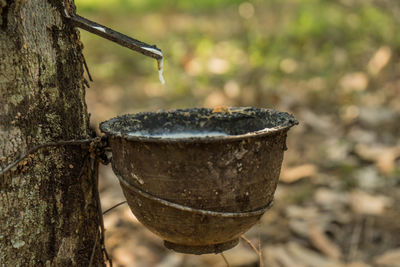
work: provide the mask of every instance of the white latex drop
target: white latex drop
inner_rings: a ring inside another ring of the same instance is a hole
[[[165,84],[165,81],[163,75],[163,58],[159,60],[158,61],[158,67],[159,79],[161,83],[161,84]]]
[[[162,84],[165,84],[165,81],[163,75],[163,56],[162,52],[156,49],[147,47],[140,47],[143,49],[149,51],[153,53],[161,56],[162,58],[157,60],[158,62],[158,67],[159,79]]]

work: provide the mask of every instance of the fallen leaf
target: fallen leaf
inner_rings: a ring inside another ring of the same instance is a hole
[[[268,246],[263,249],[263,257],[265,265],[265,266],[272,267],[282,267],[282,266],[278,261],[275,249],[277,249],[276,248],[275,244],[274,246]],[[285,265],[284,267],[286,267]]]
[[[332,116],[317,114],[310,110],[303,110],[299,115],[300,120],[306,125],[307,125],[318,131],[330,136],[332,135],[332,132],[336,132],[340,131],[339,127],[338,126],[334,121]]]
[[[156,267],[168,267],[177,266],[181,266],[183,261],[184,261],[184,256],[183,254],[175,253],[174,254],[170,253],[172,254],[167,254],[167,256],[163,258],[161,262],[156,265]]]
[[[232,249],[225,252],[224,253],[228,261],[232,267],[235,266],[248,266],[253,265],[259,261],[259,258],[257,254],[252,250],[240,244]]]
[[[383,179],[375,165],[367,165],[369,166],[362,167],[358,167],[356,171],[354,173],[354,178],[355,178],[360,189],[366,189],[373,190],[379,187],[384,185],[386,181]]]
[[[375,162],[378,168],[383,174],[388,175],[393,171],[395,167],[395,163],[396,159],[400,157],[400,146],[390,147],[381,146],[377,145],[374,146],[362,144],[355,145],[355,153],[365,160],[369,160]]]
[[[348,196],[346,193],[338,192],[325,188],[321,188],[317,189],[314,195],[314,199],[318,205],[319,205],[325,209],[330,209],[330,210],[339,208],[338,207],[338,206],[342,206],[348,203]]]
[[[368,63],[367,68],[369,73],[373,75],[376,75],[386,66],[390,59],[392,54],[390,47],[386,46],[382,46],[375,52],[373,56]]]
[[[377,256],[374,260],[375,263],[382,266],[389,267],[400,267],[400,248],[394,248],[396,249],[389,250],[385,252],[381,255]]]
[[[331,241],[320,226],[316,224],[311,224],[309,225],[308,234],[309,238],[312,245],[317,249],[327,256],[333,259],[338,259],[342,257],[342,254],[340,249],[338,245]]]
[[[233,267],[248,266],[252,266],[257,263],[258,263],[259,259],[258,255],[252,250],[243,244],[241,241],[237,246],[229,250],[224,251],[224,255],[228,262],[229,262],[229,266]],[[204,266],[226,267],[226,264],[221,255],[205,254],[200,256],[206,265]]]
[[[287,250],[293,255],[296,260],[297,264],[302,264],[308,267],[338,267],[345,266],[344,264],[338,261],[324,257],[321,255],[297,243],[293,242],[289,242],[287,246]]]
[[[356,190],[351,193],[350,198],[350,205],[353,211],[360,214],[371,215],[378,215],[383,213],[384,209],[390,205],[392,201],[388,197],[379,195],[371,195],[360,190]]]
[[[313,206],[307,207],[303,207],[295,205],[291,205],[287,207],[285,211],[287,216],[290,218],[294,218],[307,219],[309,220],[315,218],[319,216],[319,213],[317,208]]]
[[[119,265],[130,266],[135,262],[136,258],[134,254],[129,249],[122,246],[119,246],[112,250],[113,262],[118,264]]]
[[[229,69],[229,62],[226,60],[221,58],[217,58],[215,57],[210,59],[207,65],[208,71],[214,74],[222,74],[226,73]]]
[[[347,92],[360,91],[362,91],[366,89],[368,85],[368,78],[366,74],[362,72],[353,72],[355,73],[351,73],[347,74],[340,79],[339,83],[343,89]]]
[[[316,166],[312,164],[304,164],[299,166],[288,168],[283,168],[280,180],[286,183],[292,183],[304,178],[309,177],[310,177],[316,174],[317,170]]]
[[[290,254],[285,247],[279,246],[273,249],[276,258],[279,263],[285,267],[297,266],[298,267],[308,267],[305,265],[300,263],[291,255]]]
[[[283,72],[288,73],[292,73],[297,70],[298,66],[298,64],[294,59],[289,58],[282,60],[280,63],[280,68]]]
[[[391,124],[398,119],[398,113],[394,110],[387,106],[383,106],[375,103],[368,106],[359,106],[359,112],[357,120],[365,127],[371,128],[373,127],[375,128]]]
[[[292,231],[299,236],[305,238],[309,237],[308,236],[309,223],[307,221],[301,220],[290,220],[288,224],[289,227],[291,231]]]

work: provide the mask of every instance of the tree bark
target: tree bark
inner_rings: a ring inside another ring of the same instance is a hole
[[[29,149],[37,145],[52,141],[90,138],[91,132],[89,125],[89,117],[84,99],[85,94],[82,46],[79,40],[79,32],[72,27],[62,15],[62,0],[0,0],[0,168],[3,168]],[[88,156],[88,151],[80,146],[65,146],[40,149],[11,171],[0,177],[0,266],[88,266],[93,249],[93,266],[104,266],[104,261],[100,243],[99,228],[100,221],[97,185],[97,163]]]

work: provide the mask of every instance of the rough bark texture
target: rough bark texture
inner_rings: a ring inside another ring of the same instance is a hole
[[[84,100],[83,58],[78,33],[61,14],[62,8],[61,0],[0,0],[0,167],[4,167],[30,148],[51,141],[89,138],[89,118]],[[97,191],[95,179],[96,172],[87,156],[87,151],[80,147],[63,147],[43,149],[35,153],[11,172],[0,178],[0,266],[88,266],[92,251],[98,235],[98,204],[96,198]],[[97,242],[93,266],[103,265],[103,258],[99,243]]]

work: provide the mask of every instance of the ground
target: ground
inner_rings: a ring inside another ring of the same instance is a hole
[[[161,48],[165,56],[165,86],[159,84],[155,61],[85,32],[81,37],[85,46],[84,53],[94,80],[87,91],[86,96],[93,126],[97,127],[98,123],[120,114],[163,109],[202,106],[214,107],[219,105],[268,107],[292,113],[301,122],[288,133],[288,145],[273,208],[265,214],[258,225],[245,234],[262,252],[265,266],[400,266],[400,126],[400,38],[396,31],[400,26],[400,4],[394,1],[352,0],[331,1],[321,0],[294,1],[204,1],[200,4],[189,1],[177,1],[173,4],[160,1],[102,1],[78,0],[77,5],[79,14]],[[193,256],[174,253],[164,248],[161,240],[146,229],[135,219],[125,204],[105,214],[106,246],[114,261],[114,266],[227,266],[220,255]],[[124,200],[116,178],[109,166],[101,168],[100,191],[104,210]],[[224,253],[231,266],[258,266],[258,256],[244,241],[238,247]]]

